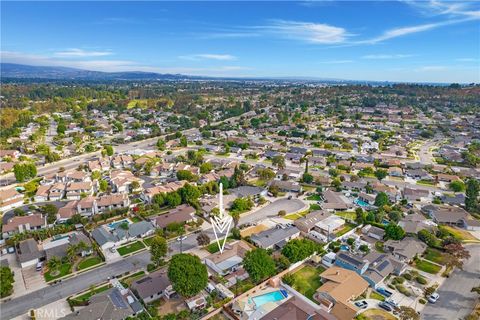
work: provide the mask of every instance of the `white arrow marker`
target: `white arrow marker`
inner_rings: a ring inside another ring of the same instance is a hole
[[[227,238],[232,224],[233,218],[229,215],[224,215],[223,200],[223,185],[224,184],[220,183],[219,200],[219,215],[210,218],[211,223],[214,231],[214,233],[220,253],[223,253]],[[222,242],[222,238],[219,238],[223,232],[225,234]]]

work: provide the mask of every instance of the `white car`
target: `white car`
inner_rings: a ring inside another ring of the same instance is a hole
[[[434,293],[428,297],[428,301],[433,304],[434,303],[439,299],[439,294],[435,292],[436,293]]]
[[[186,237],[188,236],[181,236],[177,238],[177,241],[182,241],[188,238]]]

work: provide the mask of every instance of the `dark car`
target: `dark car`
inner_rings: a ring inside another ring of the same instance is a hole
[[[358,301],[354,303],[356,307],[357,306],[359,308],[364,309],[368,307],[368,303],[365,301]]]
[[[388,303],[385,302],[381,302],[377,305],[381,308],[389,312],[392,312],[393,311],[393,307]]]

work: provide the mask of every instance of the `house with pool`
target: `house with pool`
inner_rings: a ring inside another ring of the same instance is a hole
[[[252,249],[249,244],[243,241],[236,241],[232,243],[226,244],[223,252],[217,252],[208,256],[204,259],[204,263],[214,272],[221,276],[225,276],[242,268],[242,264],[246,253]]]

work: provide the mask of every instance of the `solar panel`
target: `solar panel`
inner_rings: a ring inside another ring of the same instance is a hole
[[[386,267],[389,265],[389,261],[387,260],[383,261],[377,268],[380,272],[381,271]]]
[[[356,265],[360,265],[364,262],[358,260],[353,257],[346,254],[341,253],[340,256],[340,258],[348,262],[353,265],[358,266]]]

